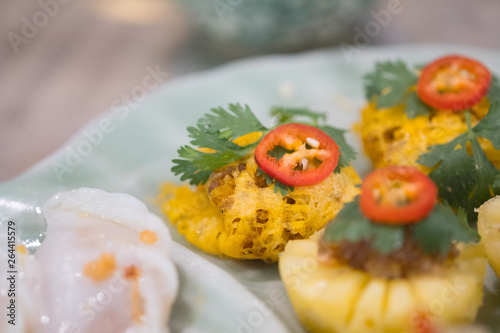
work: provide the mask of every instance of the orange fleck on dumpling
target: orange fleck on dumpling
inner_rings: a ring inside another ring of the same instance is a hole
[[[103,253],[99,258],[94,261],[90,262],[86,264],[83,270],[83,274],[87,277],[97,282],[105,280],[112,276],[116,268],[116,263],[114,254]]]

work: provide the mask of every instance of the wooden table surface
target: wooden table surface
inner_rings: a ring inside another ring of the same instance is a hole
[[[123,101],[134,86],[140,85],[148,70],[158,68],[169,73],[168,80],[180,73],[201,69],[203,65],[189,62],[189,48],[183,47],[189,44],[189,21],[180,9],[168,0],[49,0],[31,1],[7,0],[0,3],[0,182],[14,177],[61,146],[89,120],[118,102]],[[451,42],[500,49],[500,19],[500,1],[494,0],[400,0],[407,7],[374,40],[374,44],[385,44],[411,42]],[[387,7],[387,0],[376,1],[375,8],[379,10]],[[52,5],[43,9],[41,3]],[[42,10],[49,14],[41,15]]]

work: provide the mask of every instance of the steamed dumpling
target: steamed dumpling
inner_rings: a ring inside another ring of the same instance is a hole
[[[46,238],[34,256],[34,267],[28,274],[30,292],[21,296],[33,299],[29,312],[29,322],[39,333],[50,332],[96,332],[103,333],[168,332],[169,315],[178,289],[178,281],[175,268],[170,259],[172,241],[167,228],[159,218],[149,212],[144,204],[127,194],[109,193],[96,189],[82,188],[74,191],[58,193],[45,204],[42,209],[48,225]]]

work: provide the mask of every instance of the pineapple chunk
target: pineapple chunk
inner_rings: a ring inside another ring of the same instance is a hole
[[[389,284],[387,280],[378,278],[370,278],[368,282],[362,290],[361,294],[354,305],[351,319],[348,325],[348,329],[352,332],[363,333],[368,330],[375,331],[383,331],[383,321],[379,320],[379,318],[383,317],[388,286]]]
[[[290,241],[280,257],[279,264],[280,273],[296,312],[306,328],[314,332],[370,333],[387,332],[392,333],[415,332],[414,318],[417,313],[426,313],[435,325],[444,326],[469,322],[473,320],[482,301],[482,286],[486,270],[486,259],[480,255],[475,257],[468,251],[468,258],[458,257],[434,274],[424,274],[404,279],[387,280],[373,277],[366,273],[340,263],[319,263],[316,258],[318,249],[317,241],[314,239]]]
[[[385,326],[387,333],[396,333],[401,331],[401,327],[405,327],[408,322],[408,314],[414,312],[416,298],[411,285],[406,280],[398,279],[390,282],[387,292],[387,300],[384,317],[383,318],[386,324]]]
[[[317,242],[310,240],[305,241],[292,241],[287,244],[286,251],[280,256],[279,265],[281,276],[296,311],[300,319],[306,327],[314,332],[344,332],[352,315],[352,310],[363,289],[369,280],[369,276],[364,272],[352,271],[347,267],[340,266],[335,269],[319,265],[315,258],[317,250]]]
[[[500,196],[496,196],[486,202],[477,209],[478,215],[478,230],[481,237],[481,243],[483,246],[489,261],[490,265],[497,275],[500,277]]]

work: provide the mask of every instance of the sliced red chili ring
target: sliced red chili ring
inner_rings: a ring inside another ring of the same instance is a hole
[[[286,185],[293,186],[303,186],[312,185],[320,182],[331,174],[335,169],[338,163],[339,153],[339,147],[331,137],[316,127],[296,123],[292,123],[279,126],[271,131],[261,140],[256,148],[255,155],[255,159],[260,168],[271,177]]]
[[[362,212],[366,217],[375,222],[391,224],[407,224],[414,223],[424,218],[432,211],[437,199],[437,187],[431,179],[415,168],[407,166],[390,166],[375,170],[364,179],[360,199],[360,207]]]
[[[417,93],[421,100],[429,105],[437,109],[457,111],[466,109],[476,104],[487,94],[492,78],[491,73],[487,67],[475,60],[457,55],[453,55],[438,59],[423,68],[417,84]]]

